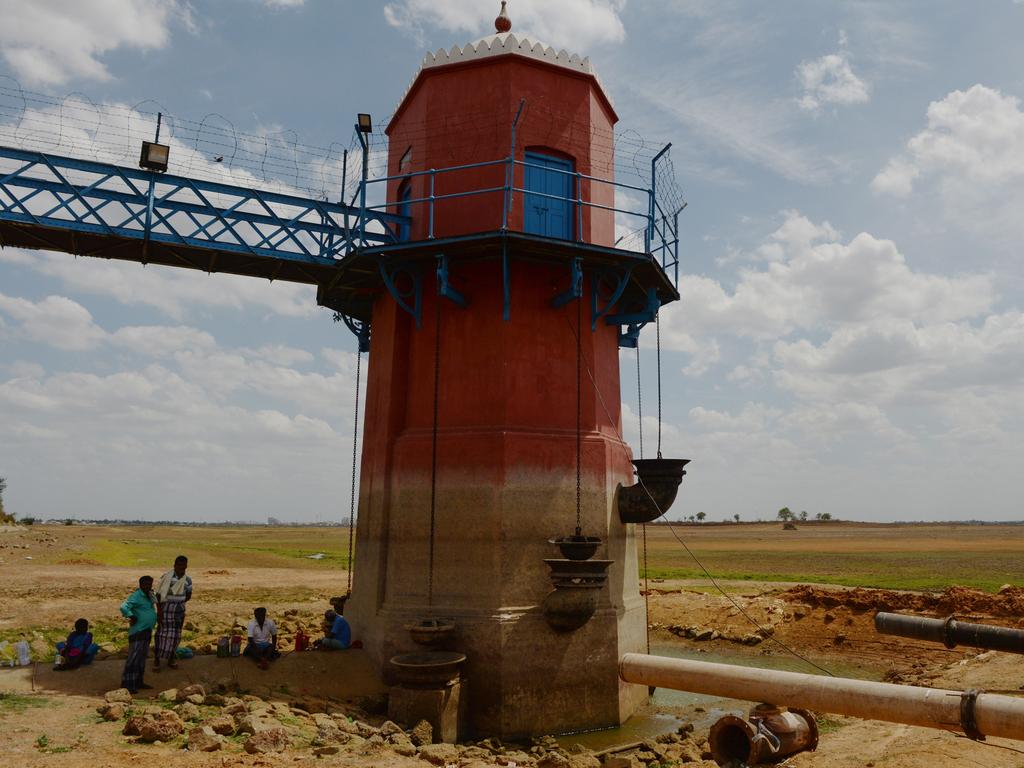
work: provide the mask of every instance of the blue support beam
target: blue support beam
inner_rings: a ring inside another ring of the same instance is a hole
[[[55,230],[139,242],[138,253],[120,257],[145,263],[149,246],[157,244],[174,247],[187,255],[181,258],[191,266],[217,262],[208,251],[248,255],[255,259],[332,266],[356,248],[395,243],[395,232],[409,218],[383,212],[364,211],[358,232],[350,226],[350,220],[360,220],[359,208],[274,192],[176,176],[0,146],[0,222],[16,224],[29,233]],[[204,262],[189,257],[190,249],[202,249]],[[258,274],[269,272],[264,264]]]
[[[438,260],[437,274],[438,282],[438,289],[439,295],[447,298],[460,307],[464,308],[468,307],[468,301],[465,296],[452,287],[449,280],[449,263],[447,255],[439,255]]]

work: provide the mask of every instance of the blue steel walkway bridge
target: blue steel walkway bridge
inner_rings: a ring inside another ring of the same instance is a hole
[[[374,299],[385,289],[419,322],[423,275],[435,268],[440,294],[463,306],[468,299],[452,287],[446,252],[472,258],[503,251],[511,239],[532,258],[566,261],[569,290],[555,302],[582,299],[583,266],[601,274],[590,298],[592,321],[623,326],[622,346],[633,346],[642,325],[652,321],[662,304],[678,299],[678,219],[659,214],[653,189],[649,193],[650,204],[641,211],[618,211],[644,219],[641,252],[501,230],[459,237],[452,242],[444,238],[404,243],[412,217],[389,212],[396,205],[367,203],[367,189],[373,182],[362,181],[357,206],[15,148],[0,147],[0,246],[11,246],[315,285],[318,303],[339,313],[365,349],[369,342],[369,324]],[[514,193],[528,191],[515,186],[517,160],[493,161],[510,167],[505,189],[470,191],[463,195],[504,192],[506,212]],[[637,295],[631,288],[633,277],[654,270],[660,288]],[[431,221],[440,198],[415,201]],[[568,201],[579,211],[589,203],[578,193]],[[505,263],[505,318],[509,317],[508,267]]]

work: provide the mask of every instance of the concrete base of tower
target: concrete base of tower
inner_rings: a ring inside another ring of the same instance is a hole
[[[452,618],[457,626],[451,646],[468,656],[463,668],[461,696],[464,702],[464,729],[459,738],[481,738],[493,736],[509,739],[619,726],[647,699],[647,688],[620,682],[617,664],[623,653],[645,651],[644,605],[640,599],[616,609],[605,598],[589,622],[575,632],[561,633],[550,629],[540,606],[503,608],[486,612],[461,610],[453,606],[436,606],[432,614]],[[389,678],[388,660],[394,655],[417,650],[405,626],[423,617],[422,609],[385,610],[369,621],[358,615],[351,618],[371,655],[381,667],[385,680]]]

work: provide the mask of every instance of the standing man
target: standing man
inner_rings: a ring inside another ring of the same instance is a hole
[[[134,695],[141,689],[149,689],[153,687],[144,683],[144,670],[153,628],[157,620],[157,614],[154,604],[152,576],[144,576],[139,579],[139,587],[121,605],[120,612],[129,621],[129,633],[128,637],[129,651],[122,677],[122,686]]]
[[[180,554],[175,560],[173,570],[165,572],[156,587],[158,622],[155,641],[155,656],[153,670],[159,673],[161,660],[166,659],[168,668],[173,669],[177,668],[175,655],[180,641],[185,617],[185,605],[192,597],[192,580],[186,574],[188,558]]]

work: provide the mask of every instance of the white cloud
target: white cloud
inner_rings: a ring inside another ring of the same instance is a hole
[[[914,181],[920,177],[935,176],[941,185],[956,188],[961,193],[981,193],[1017,184],[1024,178],[1024,116],[1017,98],[979,84],[965,91],[953,91],[940,101],[932,102],[927,111],[927,127],[908,141],[905,153],[893,159],[875,178],[872,186],[876,191],[905,196],[912,191]]]
[[[30,85],[60,85],[72,79],[108,80],[110,75],[102,60],[104,54],[122,47],[150,50],[165,47],[170,39],[170,26],[176,19],[191,25],[189,5],[178,0],[61,0],[0,0],[0,52],[14,71]]]
[[[68,298],[60,296],[50,296],[38,302],[0,294],[0,312],[20,324],[20,331],[26,338],[68,351],[83,351],[95,348],[106,336],[105,332],[93,322],[92,316],[84,307]]]
[[[803,91],[802,95],[798,102],[802,109],[814,112],[829,104],[846,105],[865,103],[870,100],[870,91],[867,83],[857,76],[853,71],[846,53],[842,51],[834,54],[829,54],[813,60],[805,60],[797,67],[796,76]]]
[[[528,35],[556,47],[572,45],[583,51],[595,44],[621,41],[626,37],[621,15],[627,0],[518,0],[509,10],[513,23],[513,31],[518,35]],[[408,32],[422,42],[427,29],[434,28],[453,33],[463,33],[474,39],[494,32],[493,22],[498,10],[498,5],[476,0],[400,0],[384,4],[384,16],[390,25]],[[460,45],[471,40],[451,40]]]
[[[665,346],[694,355],[696,347],[695,338],[705,348],[719,338],[740,337],[757,341],[776,339],[798,331],[814,331],[877,318],[904,318],[916,322],[937,323],[975,317],[988,311],[997,297],[992,277],[984,274],[950,277],[913,271],[893,242],[863,232],[845,243],[828,223],[815,224],[794,211],[788,211],[783,225],[755,252],[754,259],[768,262],[762,267],[741,268],[734,290],[729,291],[718,281],[702,276],[687,277],[680,284],[681,301],[668,306],[662,315]]]

